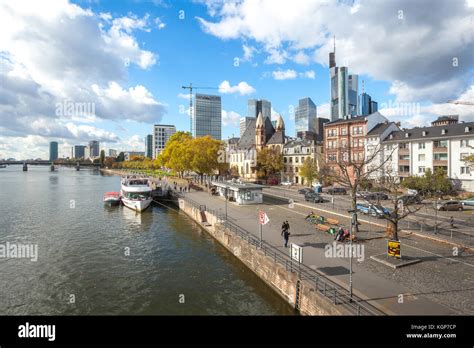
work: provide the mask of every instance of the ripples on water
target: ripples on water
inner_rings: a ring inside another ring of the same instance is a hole
[[[120,190],[120,177],[106,176],[91,170],[77,170],[61,167],[57,172],[49,173],[49,167],[30,166],[28,173],[21,172],[21,165],[0,169],[0,243],[38,243],[38,262],[22,259],[0,259],[0,314],[114,314],[251,315],[293,314],[292,310],[283,300],[188,217],[175,209],[154,206],[140,215],[124,207],[105,207],[102,202],[103,192]],[[179,294],[184,294],[185,304],[179,304]],[[69,304],[70,294],[75,296],[76,304]],[[131,256],[124,255],[127,247]]]

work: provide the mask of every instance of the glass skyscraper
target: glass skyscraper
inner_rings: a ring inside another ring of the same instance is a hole
[[[299,100],[298,106],[295,112],[295,130],[296,136],[300,132],[308,131],[316,133],[317,129],[316,128],[317,108],[311,98],[307,97]]]
[[[193,137],[199,137],[208,135],[217,140],[221,140],[221,126],[222,122],[221,105],[221,97],[219,96],[203,94],[196,94],[193,121]]]
[[[150,134],[145,137],[145,156],[150,159],[153,158],[153,135]]]
[[[358,75],[352,74],[350,74],[348,80],[348,92],[349,98],[348,103],[349,103],[348,107],[350,115],[355,116],[357,115],[359,110],[358,105]]]
[[[90,157],[99,157],[100,153],[99,148],[99,141],[96,141],[94,140],[89,142],[90,153]]]
[[[270,118],[271,120],[271,102],[266,100],[259,100],[251,99],[249,100],[248,101],[248,117],[258,117],[258,114],[261,112],[264,119],[266,118]]]
[[[49,154],[49,159],[50,161],[54,161],[58,159],[58,143],[54,141],[52,141],[51,143],[50,141]]]
[[[378,111],[378,103],[370,98],[372,97],[365,92],[360,95],[360,115],[368,115]]]

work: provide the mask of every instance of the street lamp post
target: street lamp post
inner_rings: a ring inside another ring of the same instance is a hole
[[[353,292],[352,287],[352,276],[353,272],[352,268],[353,248],[353,240],[352,236],[353,226],[355,224],[356,220],[356,212],[352,210],[348,212],[352,213],[350,224],[349,233],[350,231],[350,273],[349,286],[350,298],[350,302],[352,302],[352,296]]]
[[[227,206],[228,192],[228,188],[226,184],[225,191],[225,216],[227,222]]]

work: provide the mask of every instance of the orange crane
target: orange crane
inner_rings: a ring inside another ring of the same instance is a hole
[[[192,135],[193,128],[192,130],[193,121],[192,115],[193,109],[193,105],[192,98],[193,94],[193,89],[219,89],[216,87],[196,87],[191,84],[193,83],[190,83],[189,86],[182,86],[182,89],[189,89],[190,105],[189,111],[190,113],[190,129],[191,135]]]

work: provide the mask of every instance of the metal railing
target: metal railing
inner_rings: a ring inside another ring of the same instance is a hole
[[[242,239],[252,246],[263,251],[265,255],[272,259],[276,263],[283,265],[288,271],[297,273],[299,278],[308,281],[318,293],[329,299],[333,304],[342,306],[352,313],[358,315],[386,315],[384,313],[354,294],[350,296],[349,290],[337,284],[318,271],[296,261],[291,258],[289,254],[283,252],[265,241],[261,241],[258,237],[234,223],[226,219],[224,214],[219,214],[218,210],[206,208],[204,205],[205,211],[215,216],[222,225],[229,231]],[[189,204],[198,209],[202,209],[203,205],[179,193],[173,192],[176,196],[183,199]]]

